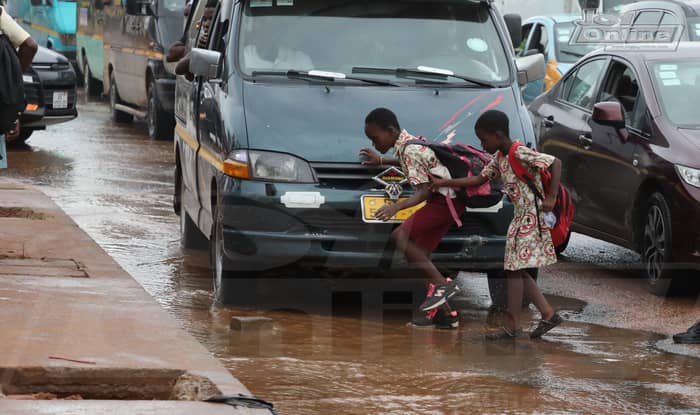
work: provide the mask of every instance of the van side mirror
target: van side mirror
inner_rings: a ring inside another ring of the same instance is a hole
[[[220,52],[197,48],[193,48],[190,53],[190,60],[189,69],[192,74],[202,77],[207,80],[215,79],[219,77],[221,57],[221,53]]]
[[[538,52],[537,54],[526,56],[516,58],[516,65],[518,72],[518,82],[519,86],[524,86],[531,82],[544,79],[546,71],[545,64],[544,55]]]
[[[522,42],[523,38],[522,33],[522,17],[518,14],[507,14],[503,16],[503,17],[511,39],[512,45],[514,49],[518,48]]]
[[[619,136],[622,141],[626,142],[628,138],[628,133],[625,122],[624,109],[620,103],[611,101],[596,103],[593,108],[592,121],[600,125],[611,127],[617,130]]]

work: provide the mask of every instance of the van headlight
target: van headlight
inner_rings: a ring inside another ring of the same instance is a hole
[[[263,151],[248,151],[248,158],[252,179],[296,183],[315,183],[314,175],[309,163],[302,159],[288,154]]]
[[[679,165],[675,165],[682,179],[687,183],[692,186],[700,188],[700,170]]]

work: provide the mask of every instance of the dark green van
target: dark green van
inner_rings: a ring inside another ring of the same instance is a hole
[[[473,131],[475,121],[485,109],[497,108],[510,114],[512,135],[532,145],[535,135],[521,96],[520,86],[545,74],[542,54],[521,59],[517,68],[512,43],[519,44],[520,18],[510,15],[508,24],[489,1],[469,1],[225,0],[218,4],[210,32],[190,28],[188,43],[208,46],[190,50],[190,69],[196,76],[193,82],[178,76],[176,91],[176,127],[175,132],[176,182],[175,209],[180,214],[183,246],[192,246],[200,233],[208,237],[217,299],[229,303],[241,289],[239,283],[292,267],[316,272],[402,273],[409,267],[388,241],[395,223],[380,223],[372,218],[372,206],[386,201],[385,182],[402,182],[401,171],[364,167],[357,153],[369,144],[363,133],[365,115],[379,105],[394,110],[407,131],[437,140],[479,145]],[[512,216],[512,206],[505,198],[493,206],[463,212],[464,227],[449,232],[432,257],[444,271],[485,270],[496,276],[502,267],[506,230]],[[202,15],[201,2],[195,15]],[[412,191],[405,185],[404,196]]]

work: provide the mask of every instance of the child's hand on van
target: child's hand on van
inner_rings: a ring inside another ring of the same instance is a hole
[[[371,149],[367,148],[363,148],[359,153],[360,157],[366,158],[366,160],[362,161],[362,165],[371,166],[379,166],[381,163],[381,158],[379,154]]]
[[[396,204],[387,205],[383,206],[377,211],[375,216],[380,220],[385,221],[389,220],[397,214],[399,210]]]

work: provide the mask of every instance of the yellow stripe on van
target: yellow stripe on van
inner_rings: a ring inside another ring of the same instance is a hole
[[[217,170],[224,173],[224,162],[205,148],[201,147],[199,149],[198,156],[205,160]],[[195,150],[197,150],[198,144],[195,138],[190,135],[182,126],[178,124],[175,129],[176,134],[190,147]]]
[[[104,49],[111,49],[120,51],[123,53],[150,57],[156,59],[161,60],[165,57],[162,53],[156,52],[150,50],[130,48],[122,48],[116,47],[110,44],[103,44]]]
[[[44,26],[34,23],[29,22],[21,18],[15,18],[16,21],[21,22],[33,28],[38,30],[52,35],[58,37],[61,35],[57,32]]]

